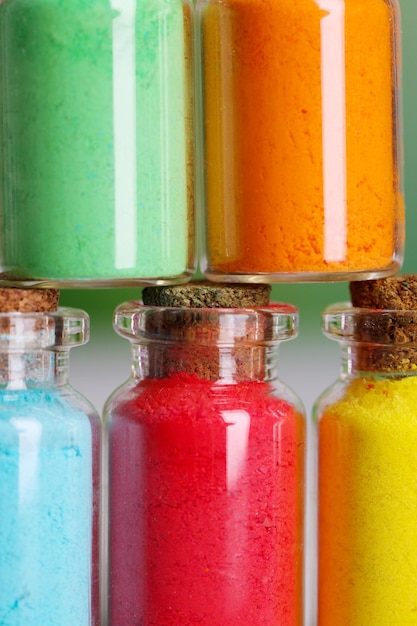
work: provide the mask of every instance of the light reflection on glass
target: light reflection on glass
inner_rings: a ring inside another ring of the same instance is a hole
[[[42,425],[36,420],[15,418],[11,420],[11,424],[16,428],[18,439],[19,454],[18,457],[18,484],[19,504],[25,506],[27,502],[37,496],[37,487],[39,478],[38,474],[39,464],[41,433],[42,435]]]
[[[112,8],[119,11],[119,15],[113,19],[112,29],[113,45],[113,107],[114,141],[115,192],[115,266],[119,269],[135,267],[137,254],[136,243],[137,236],[136,219],[137,214],[136,145],[136,30],[135,26],[136,12],[136,0],[111,0]]]
[[[226,469],[227,491],[233,490],[243,473],[246,465],[250,425],[250,416],[246,411],[240,410],[223,410],[222,416],[227,426],[226,431]]]
[[[345,260],[346,254],[346,114],[345,87],[345,0],[317,0],[319,7],[327,13],[322,18],[320,23],[321,35],[321,67],[322,111],[324,211],[324,257],[327,262],[341,261]]]

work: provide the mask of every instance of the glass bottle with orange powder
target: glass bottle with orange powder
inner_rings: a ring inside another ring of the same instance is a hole
[[[401,267],[403,252],[404,210],[401,183],[401,129],[398,110],[399,79],[398,46],[400,14],[398,0],[199,0],[198,10],[201,66],[201,85],[204,131],[204,196],[206,231],[201,270],[213,281],[253,281],[262,282],[373,279],[392,274]]]

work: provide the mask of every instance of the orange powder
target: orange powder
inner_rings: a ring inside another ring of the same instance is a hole
[[[244,274],[266,274],[265,279],[294,280],[294,272],[304,279],[353,277],[355,273],[363,278],[371,272],[391,273],[401,265],[403,242],[403,203],[399,187],[395,59],[395,36],[398,30],[399,10],[395,0],[209,0],[200,4],[203,101],[205,132],[205,187],[207,246],[204,271],[211,277]]]

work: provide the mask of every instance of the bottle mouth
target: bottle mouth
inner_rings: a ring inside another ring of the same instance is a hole
[[[323,311],[322,326],[324,334],[331,339],[342,340],[349,343],[370,344],[384,346],[401,346],[405,344],[410,348],[417,348],[417,310],[398,310],[363,308],[353,307],[349,302],[333,304]]]
[[[122,304],[116,308],[114,316],[114,328],[117,333],[133,342],[141,343],[164,342],[178,342],[218,347],[232,345],[239,341],[268,346],[296,337],[298,330],[298,309],[291,304],[275,303],[263,307],[245,308],[192,308],[147,306],[136,300]]]
[[[374,373],[384,375],[407,376],[417,374],[417,310],[397,310],[362,308],[353,307],[350,303],[340,303],[328,307],[323,314],[323,331],[326,336],[340,341],[344,350],[347,360],[354,365],[356,371]]]
[[[78,309],[60,307],[57,311],[49,312],[34,312],[28,313],[24,312],[0,313],[0,351],[52,349],[68,349],[74,346],[86,344],[89,337],[89,317],[87,313]]]

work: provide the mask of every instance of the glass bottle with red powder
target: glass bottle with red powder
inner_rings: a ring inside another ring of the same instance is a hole
[[[108,621],[113,626],[278,626],[302,625],[303,525],[305,428],[302,405],[293,392],[277,378],[276,348],[281,341],[294,337],[297,331],[297,310],[289,305],[276,304],[257,308],[191,308],[147,306],[134,301],[119,306],[115,314],[115,330],[131,341],[133,356],[132,377],[109,398],[105,411],[108,438],[110,511],[109,520],[109,594]]]

